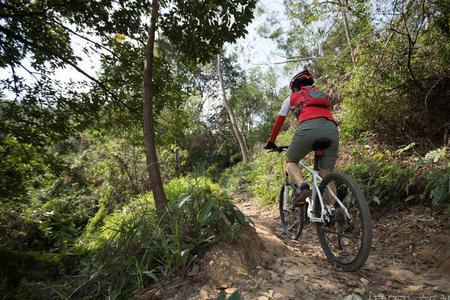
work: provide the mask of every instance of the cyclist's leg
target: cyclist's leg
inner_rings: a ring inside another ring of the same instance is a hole
[[[286,164],[286,170],[293,182],[298,186],[300,186],[303,181],[303,177],[297,164],[297,162],[287,161]]]
[[[329,174],[330,172],[334,170],[335,164],[337,159],[337,155],[339,147],[339,134],[337,129],[334,123],[330,122],[325,124],[323,130],[324,138],[331,140],[331,144],[328,148],[324,149],[324,153],[319,162],[319,173],[322,178]],[[327,203],[334,205],[336,201],[334,197],[330,193],[327,189],[324,193],[324,198]],[[334,182],[330,182],[329,186],[336,195],[336,187]]]
[[[286,170],[289,175],[295,184],[299,187],[303,182],[303,178],[301,174],[300,169],[298,166],[298,162],[306,156],[312,149],[312,143],[314,142],[314,138],[310,134],[310,129],[307,123],[309,121],[305,121],[297,127],[297,128],[288,149],[287,154]]]

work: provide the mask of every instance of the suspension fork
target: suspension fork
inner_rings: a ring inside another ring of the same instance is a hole
[[[289,180],[289,176],[287,172],[286,165],[284,161],[284,157],[282,155],[280,160],[281,164],[281,172],[284,173],[285,180],[284,184],[283,197],[282,202],[283,200],[283,208],[286,212],[289,209],[288,204],[289,194],[289,190],[287,187],[291,184]]]

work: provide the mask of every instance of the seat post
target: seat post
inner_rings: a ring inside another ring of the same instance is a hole
[[[324,156],[323,155],[323,149],[318,148],[320,149],[315,149],[314,166],[314,170],[319,171],[319,161],[320,157]]]
[[[331,140],[323,138],[317,140],[313,143],[312,147],[315,152],[314,165],[314,170],[319,171],[319,160],[324,154],[324,149],[328,148],[331,144]]]

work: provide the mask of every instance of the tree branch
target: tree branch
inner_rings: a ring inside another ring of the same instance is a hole
[[[71,66],[81,74],[92,81],[96,84],[106,93],[119,103],[125,107],[134,114],[139,115],[139,113],[126,104],[118,98],[116,94],[109,89],[100,81],[89,74],[79,67],[78,67],[76,63],[45,47],[37,44],[33,42],[29,41],[22,37],[16,34],[7,28],[0,26],[0,31],[9,36],[13,38],[27,46],[31,47],[31,48],[39,50],[47,54],[52,57],[56,58],[60,60],[66,64]]]
[[[89,42],[102,49],[107,51],[115,57],[118,57],[113,51],[103,45],[88,38],[78,33],[66,26],[59,20],[55,18],[47,17],[47,18],[60,26],[72,34],[85,40]],[[52,24],[50,23],[49,23],[50,25]]]
[[[428,104],[428,99],[431,92],[443,78],[444,77],[440,77],[433,85],[428,91],[425,98],[424,103],[425,109],[427,113],[427,115],[429,115]]]
[[[285,61],[275,62],[272,64],[282,64],[296,62],[311,60],[315,60],[318,58],[314,56],[308,57],[295,56],[291,58],[290,58]]]
[[[11,62],[10,67],[12,72],[14,85],[15,97],[14,103],[16,103],[18,99],[19,94],[18,85],[17,87],[18,79],[18,78],[15,72],[15,69],[13,64]]]
[[[394,30],[394,26],[395,25],[403,21],[404,17],[408,14],[411,7],[412,7],[413,1],[411,0],[407,0],[405,9],[404,7],[402,11],[402,12],[398,14],[399,18],[394,25],[394,18],[393,17],[390,23],[391,24],[390,29],[391,30],[395,32],[399,33],[398,31]],[[385,43],[384,47],[388,47],[387,46],[393,37],[395,33],[391,33]],[[397,3],[394,3],[395,7],[391,10],[394,11],[398,5]]]

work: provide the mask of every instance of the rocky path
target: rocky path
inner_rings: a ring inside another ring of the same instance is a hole
[[[250,220],[253,225],[243,230],[234,242],[219,244],[209,251],[198,265],[194,265],[188,276],[171,282],[159,289],[169,291],[165,296],[145,299],[216,299],[219,292],[231,299],[256,299],[260,300],[279,299],[390,299],[450,300],[450,239],[448,218],[421,207],[416,207],[373,212],[374,226],[372,251],[366,264],[360,271],[350,273],[338,270],[327,260],[320,247],[314,228],[310,223],[298,241],[288,240],[282,232],[276,206],[257,207],[250,200],[241,200],[237,202],[239,207]],[[235,297],[230,297],[234,293]]]

